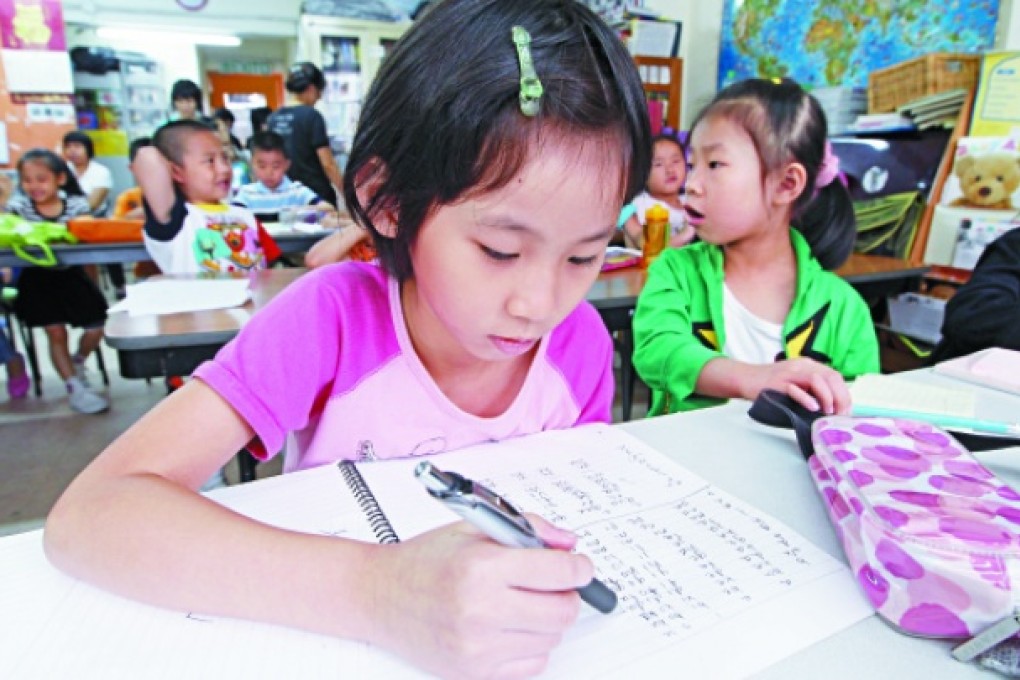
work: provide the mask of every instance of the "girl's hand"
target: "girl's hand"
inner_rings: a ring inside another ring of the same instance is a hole
[[[814,411],[821,411],[826,414],[849,414],[851,406],[851,398],[847,385],[839,372],[814,360],[806,358],[796,358],[769,364],[748,366],[747,387],[742,396],[753,401],[763,389],[769,388],[784,392],[807,409]]]
[[[371,605],[375,614],[370,639],[399,653],[421,669],[449,678],[522,678],[540,674],[565,631],[578,616],[582,602],[574,589],[590,582],[594,570],[589,558],[567,552],[575,544],[574,536],[535,517],[528,516],[538,533],[553,549],[517,549],[500,546],[463,521],[438,529],[396,546],[383,548],[372,581]]]
[[[692,241],[695,235],[695,231],[692,225],[685,225],[682,230],[671,236],[669,246],[674,248],[683,247]]]

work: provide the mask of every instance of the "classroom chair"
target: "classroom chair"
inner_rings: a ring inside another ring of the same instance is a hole
[[[12,287],[4,287],[0,296],[0,303],[9,334],[12,346],[16,346],[13,328],[15,323],[17,324],[33,381],[33,386],[36,397],[42,397],[42,383],[36,345],[34,339],[34,329],[26,325],[17,318],[13,311],[13,303],[18,291]],[[97,364],[105,387],[110,385],[109,378],[102,353],[98,349],[95,353]]]

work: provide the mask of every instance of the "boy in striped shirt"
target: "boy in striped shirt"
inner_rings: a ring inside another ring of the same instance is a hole
[[[243,185],[232,200],[233,204],[248,208],[262,222],[278,222],[280,212],[286,208],[314,207],[323,211],[334,212],[333,207],[322,199],[312,190],[301,183],[286,177],[291,162],[287,156],[283,137],[275,132],[257,132],[251,139],[252,173],[256,179],[254,183]]]

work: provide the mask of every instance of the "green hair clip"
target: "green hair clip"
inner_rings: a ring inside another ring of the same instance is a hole
[[[530,50],[531,36],[522,26],[512,26],[512,38],[517,50],[521,73],[519,98],[521,111],[525,116],[533,117],[539,113],[540,107],[540,100],[543,94],[543,86],[535,71]]]

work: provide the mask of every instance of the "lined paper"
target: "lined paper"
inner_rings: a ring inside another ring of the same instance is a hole
[[[578,550],[592,558],[598,576],[619,594],[620,605],[608,618],[588,608],[553,657],[549,672],[552,677],[605,677],[675,667],[690,677],[740,677],[751,674],[872,614],[848,570],[842,564],[775,519],[710,484],[624,432],[604,426],[591,426],[468,449],[429,458],[438,468],[456,471],[485,484],[525,511],[532,511],[579,534]],[[414,461],[359,464],[362,475],[402,539],[459,518],[439,503],[431,500],[413,477]],[[739,638],[741,654],[733,655],[732,646]]]

